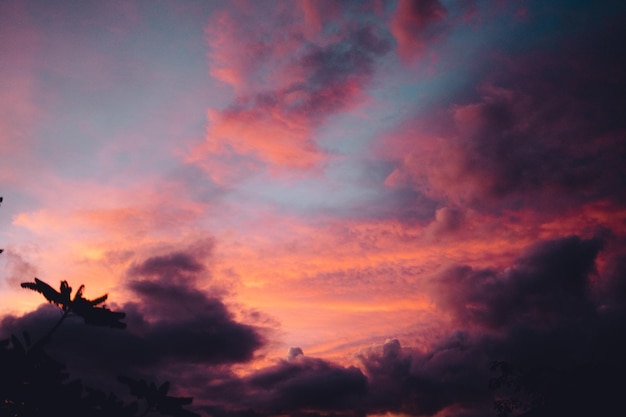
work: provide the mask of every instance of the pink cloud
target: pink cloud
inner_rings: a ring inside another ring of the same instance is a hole
[[[309,135],[310,126],[306,120],[291,119],[280,113],[280,109],[251,109],[231,113],[223,112],[209,111],[209,129],[206,146],[210,152],[219,154],[228,153],[229,148],[240,154],[247,154],[252,153],[263,161],[280,166],[299,167],[306,168],[312,166],[321,159],[321,155],[316,148]]]
[[[211,75],[234,88],[236,96],[230,105],[223,109],[209,109],[209,121],[205,143],[192,151],[188,159],[211,171],[212,178],[233,178],[237,175],[220,172],[218,159],[245,159],[244,170],[256,165],[250,160],[256,160],[259,166],[266,165],[275,168],[310,169],[325,160],[326,155],[315,143],[314,134],[330,115],[351,109],[364,96],[364,90],[374,71],[376,60],[389,51],[390,45],[388,37],[383,29],[372,24],[348,24],[332,35],[324,35],[319,26],[323,15],[325,25],[346,18],[334,3],[312,4],[303,1],[298,8],[282,2],[273,11],[236,8],[219,13],[207,27],[207,39],[211,49],[209,55]]]
[[[300,0],[300,6],[304,15],[304,19],[307,30],[307,35],[311,36],[319,33],[323,28],[323,21],[329,17],[333,18],[337,16],[340,5],[338,2],[332,1]]]
[[[617,65],[609,55],[586,44],[566,44],[558,52],[536,51],[525,56],[509,57],[493,70],[477,89],[478,95],[469,101],[449,104],[447,110],[417,115],[387,141],[388,148],[383,151],[399,161],[396,169],[387,179],[387,185],[414,186],[434,198],[447,199],[456,203],[489,206],[504,204],[540,205],[542,211],[560,211],[571,205],[606,198],[623,201],[616,189],[624,170],[617,156],[623,148],[617,139],[626,129],[614,109],[620,107],[619,83],[614,76]],[[616,30],[610,28],[594,36],[600,39],[614,39]],[[567,69],[565,62],[577,62]]]
[[[442,28],[441,23],[445,18],[447,13],[446,8],[437,0],[399,0],[396,11],[391,22],[391,30],[398,43],[398,52],[400,56],[405,62],[410,62],[425,52],[429,42],[440,36]]]

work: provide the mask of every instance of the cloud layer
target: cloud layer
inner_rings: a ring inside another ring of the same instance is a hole
[[[229,364],[248,362],[265,342],[261,329],[236,322],[220,299],[194,288],[192,279],[205,269],[191,253],[176,253],[150,258],[130,269],[140,279],[128,283],[137,300],[119,307],[127,313],[128,330],[93,328],[74,320],[66,322],[50,344],[51,351],[66,360],[73,374],[92,381],[94,375],[118,374],[157,378],[173,378],[181,391],[197,397],[198,409],[221,415],[246,411],[259,415],[310,412],[353,415],[395,413],[431,416],[445,409],[458,415],[484,415],[500,393],[488,390],[488,381],[498,376],[489,369],[494,361],[509,361],[521,378],[540,378],[525,380],[524,390],[511,394],[526,402],[533,394],[543,397],[542,411],[567,410],[569,416],[608,411],[617,405],[620,384],[615,378],[625,370],[621,357],[626,341],[618,331],[626,322],[625,309],[614,303],[615,291],[624,286],[624,275],[616,277],[614,264],[604,271],[597,271],[596,262],[603,245],[601,238],[584,240],[574,236],[537,243],[508,268],[478,269],[462,265],[443,271],[432,280],[435,308],[451,317],[450,331],[426,349],[403,347],[397,339],[389,339],[382,345],[360,350],[352,366],[343,366],[324,359],[306,356],[300,348],[291,348],[286,358],[241,376],[227,370]],[[2,320],[2,335],[26,329],[37,338],[59,318],[54,308],[46,305],[21,317],[7,316]]]

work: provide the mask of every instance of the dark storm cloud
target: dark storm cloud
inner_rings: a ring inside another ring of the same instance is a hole
[[[128,273],[142,275],[160,275],[175,272],[199,272],[204,269],[203,265],[199,263],[190,256],[184,253],[175,253],[169,255],[150,258],[145,261],[141,264],[131,269]]]
[[[489,373],[489,365],[496,360],[507,360],[515,370],[513,375],[523,387],[519,392],[498,391],[496,395],[511,395],[527,405],[532,405],[532,399],[541,398],[544,405],[542,409],[535,404],[535,415],[561,415],[578,416],[601,415],[619,407],[619,392],[626,388],[626,383],[619,376],[626,372],[626,363],[622,353],[626,347],[626,337],[623,331],[626,321],[623,310],[612,309],[609,313],[593,296],[593,287],[608,279],[612,288],[625,286],[626,275],[616,276],[624,262],[623,254],[614,256],[606,276],[596,276],[594,264],[603,242],[598,239],[583,240],[577,236],[538,243],[532,247],[510,268],[498,270],[474,270],[468,267],[461,267],[443,274],[440,278],[438,290],[443,311],[453,311],[462,330],[454,332],[427,351],[401,347],[397,340],[389,340],[380,348],[364,352],[361,356],[363,370],[368,377],[370,408],[381,412],[391,410],[417,415],[432,415],[450,406],[460,407],[459,415],[489,415],[493,395],[487,388],[487,381],[499,373]]]
[[[251,359],[254,351],[262,345],[262,339],[255,329],[250,326],[236,322],[231,314],[218,296],[206,293],[196,287],[196,278],[207,270],[202,261],[211,254],[213,241],[201,242],[185,251],[153,257],[129,268],[128,274],[129,278],[128,287],[137,297],[136,302],[127,304],[122,308],[130,310],[129,321],[137,321],[137,331],[152,349],[155,362],[165,358],[175,360],[211,364],[242,362]]]
[[[263,369],[246,378],[245,383],[249,391],[248,396],[254,396],[258,406],[269,411],[288,410],[351,410],[358,406],[367,391],[367,380],[360,370],[354,367],[345,368],[317,358],[310,358],[303,355],[297,355],[289,360],[283,360],[275,366]]]
[[[489,376],[487,362],[484,354],[476,350],[475,342],[465,333],[457,332],[427,352],[402,347],[397,339],[389,339],[382,347],[364,352],[360,356],[360,361],[369,381],[368,409],[372,412],[399,412],[414,415],[432,415],[445,408],[457,404],[462,404],[468,411],[473,409],[476,416],[490,410],[490,394],[486,384]],[[471,411],[465,415],[472,415]]]
[[[197,254],[193,254],[181,252],[177,252],[161,256],[152,257],[137,265],[133,265],[128,272],[128,276],[133,276],[156,277],[167,281],[168,280],[183,278],[186,276],[192,277],[196,274],[205,270],[204,265],[195,258]],[[205,250],[210,252],[212,246],[210,244]]]
[[[322,359],[305,356],[300,348],[291,348],[286,359],[279,360],[275,365],[260,369],[245,377],[239,378],[232,375],[216,384],[207,381],[204,387],[199,387],[196,396],[206,398],[212,398],[213,406],[208,408],[212,415],[237,415],[248,412],[252,415],[272,415],[286,413],[290,415],[333,415],[337,413],[343,415],[361,415],[367,393],[368,385],[367,379],[360,369],[352,366],[344,367]]]
[[[127,272],[128,286],[142,302],[136,303],[138,309],[144,314],[158,320],[166,321],[188,319],[203,311],[207,312],[211,311],[218,316],[226,315],[225,308],[219,299],[210,297],[195,287],[197,278],[201,274],[206,274],[207,270],[202,261],[212,250],[212,242],[202,248],[203,253],[195,253],[191,248],[186,252],[178,252],[152,257],[130,267]]]
[[[515,265],[504,271],[500,271],[488,269],[476,270],[469,267],[456,267],[439,276],[436,283],[437,303],[442,310],[454,313],[460,322],[469,325],[481,325],[496,329],[503,328],[507,329],[518,324],[543,326],[569,318],[587,314],[594,308],[589,297],[590,291],[589,277],[595,270],[595,259],[602,245],[599,239],[583,240],[577,237],[570,237],[542,243],[532,248],[517,261]]]

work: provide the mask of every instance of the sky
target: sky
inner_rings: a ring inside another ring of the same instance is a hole
[[[590,383],[624,371],[626,274],[626,14],[620,1],[539,0],[259,1],[0,1],[0,225],[0,335],[26,328],[43,331],[57,313],[39,296],[18,286],[37,277],[55,286],[63,279],[92,298],[108,292],[107,307],[127,313],[127,330],[90,328],[77,318],[62,329],[56,349],[75,361],[71,372],[96,379],[112,369],[172,382],[182,394],[194,396],[195,409],[204,415],[493,416],[494,393],[487,388],[492,361],[507,360],[525,371],[553,367],[559,375],[547,398],[572,415],[602,414],[621,385]]]

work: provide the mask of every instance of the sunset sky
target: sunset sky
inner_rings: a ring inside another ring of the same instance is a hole
[[[4,1],[0,2],[0,221],[0,333],[4,335],[56,315],[38,295],[19,288],[19,283],[38,277],[56,286],[62,280],[85,285],[88,298],[109,293],[108,307],[127,312],[128,330],[90,329],[77,320],[66,326],[66,339],[107,337],[108,348],[120,360],[105,366],[171,381],[205,413],[216,416],[252,409],[255,415],[314,414],[477,416],[493,413],[487,384],[493,359],[524,363],[558,363],[573,373],[582,358],[612,357],[626,342],[611,333],[626,326],[626,88],[626,15],[622,1],[535,0],[263,1]],[[101,371],[80,367],[72,369],[93,376]]]

